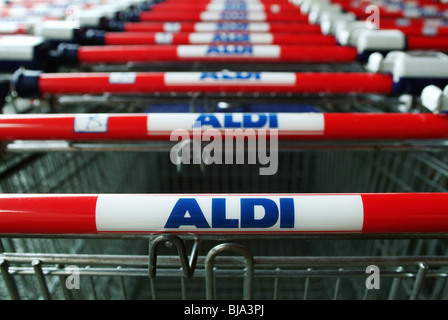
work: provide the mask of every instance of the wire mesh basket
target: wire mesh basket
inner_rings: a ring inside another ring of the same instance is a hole
[[[448,266],[446,233],[364,234],[360,233],[318,234],[309,233],[281,234],[167,234],[3,234],[0,240],[0,299],[139,299],[221,299],[295,300],[300,299],[446,299],[448,295]],[[277,174],[270,176],[259,175],[259,165],[242,164],[222,165],[174,165],[170,160],[171,143],[89,143],[85,142],[51,143],[16,141],[2,145],[0,165],[0,193],[5,194],[211,194],[234,194],[419,193],[448,193],[448,152],[445,139],[427,140],[355,141],[283,141],[279,146]],[[21,98],[14,91],[5,98],[4,114],[103,113],[219,112],[224,113],[270,110],[277,112],[350,113],[426,113],[418,98],[410,95],[354,94],[333,95],[329,94],[206,94],[198,92],[180,94],[176,92],[127,95],[114,94],[83,94],[75,95],[51,94],[43,98]],[[327,64],[260,64],[222,63],[88,64],[62,70],[68,72],[208,71],[234,70],[261,71],[333,72],[355,73],[365,71],[360,62]]]
[[[443,235],[407,234],[403,235],[331,235],[185,236],[130,236],[78,237],[62,236],[54,238],[42,236],[27,238],[23,235],[12,235],[2,238],[2,265],[8,272],[3,272],[2,297],[41,298],[122,299],[204,299],[208,297],[219,299],[245,298],[264,299],[327,299],[398,298],[440,299],[446,296],[446,239]],[[204,168],[197,166],[184,167],[180,170],[170,162],[168,152],[58,152],[39,154],[20,154],[13,164],[4,167],[0,185],[2,192],[49,193],[261,193],[446,192],[447,169],[445,160],[448,155],[444,148],[418,149],[401,147],[394,149],[363,148],[352,150],[341,148],[283,151],[279,153],[279,170],[275,176],[259,176],[256,167],[249,165],[217,165]],[[367,267],[372,265],[379,267],[381,278],[381,289],[366,289]],[[80,290],[67,290],[65,281],[71,274],[70,265],[80,269]],[[186,266],[195,266],[192,278],[186,276]],[[152,268],[157,268],[154,277],[149,276]],[[150,252],[156,252],[151,261]],[[167,247],[157,245],[167,242]]]

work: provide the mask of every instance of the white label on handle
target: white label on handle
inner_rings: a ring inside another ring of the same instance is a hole
[[[165,24],[164,22],[164,27],[163,27],[165,32],[179,32],[181,29],[181,24],[177,22],[166,22]]]
[[[229,22],[224,22],[215,23],[209,22],[203,22],[195,23],[194,28],[195,32],[199,32],[230,31],[239,31],[260,32],[267,32],[270,30],[270,26],[268,23],[262,22],[246,23],[248,22]]]
[[[271,86],[293,86],[296,82],[296,75],[292,72],[259,72],[253,71],[247,72],[239,71],[235,72],[231,71],[222,71],[220,72],[165,72],[164,79],[165,85],[199,85],[203,84],[208,85],[254,85],[258,86],[262,85]]]
[[[271,113],[267,114],[263,113],[234,113],[230,114],[220,113],[193,113],[183,114],[180,118],[178,114],[158,113],[148,114],[147,123],[147,128],[149,133],[154,132],[164,132],[179,129],[192,130],[194,122],[201,122],[202,128],[209,128],[220,129],[233,128],[270,129],[278,129],[280,134],[283,132],[293,132],[301,134],[305,134],[320,135],[324,133],[324,115],[321,113]]]
[[[262,21],[266,21],[266,14],[261,11],[227,11],[207,11],[201,12],[200,17],[200,21],[210,21],[229,20],[229,21],[233,20]]]
[[[185,231],[255,231],[278,232],[284,231],[313,232],[319,232],[362,231],[364,216],[363,202],[361,195],[310,195],[296,196],[286,195],[231,195],[123,195],[119,196],[103,194],[98,196],[96,207],[96,226],[98,231],[164,231],[168,230]]]
[[[74,119],[74,132],[79,133],[107,133],[108,114],[77,114]]]
[[[206,32],[200,32],[196,33],[189,33],[189,43],[193,44],[216,43],[241,43],[264,44],[272,44],[273,40],[273,35],[268,33],[227,32],[208,33]]]
[[[155,35],[155,43],[158,44],[171,44],[173,41],[173,34],[171,33],[161,32],[157,32]]]
[[[109,83],[112,84],[131,84],[135,83],[136,77],[136,73],[132,72],[113,72],[109,74]]]

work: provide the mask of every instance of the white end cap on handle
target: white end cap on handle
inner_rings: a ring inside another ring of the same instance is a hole
[[[398,50],[405,50],[406,46],[406,37],[404,33],[398,30],[372,30],[366,29],[361,31],[357,40],[357,47],[359,54],[366,51],[379,50],[377,51],[385,50],[389,51]]]
[[[320,19],[320,23],[321,29],[324,34],[335,34],[335,28],[338,22],[343,21],[354,21],[356,20],[356,16],[352,13],[347,13],[330,11],[327,11],[323,12]]]
[[[36,47],[44,43],[45,39],[41,37],[24,35],[12,35],[10,36],[5,36],[0,38],[0,60],[13,60],[30,61],[34,59],[34,51]]]
[[[308,15],[308,19],[309,23],[314,24],[320,24],[322,15],[324,13],[332,12],[333,13],[341,13],[342,11],[342,7],[338,4],[325,4],[317,3],[312,6],[310,11]]]
[[[380,53],[376,52],[371,54],[365,67],[368,72],[389,73],[393,75],[394,82],[404,78],[426,78],[430,79],[435,78],[447,78],[448,72],[448,56],[439,52],[411,52],[393,51],[388,53],[385,57]]]
[[[330,0],[302,0],[300,4],[300,9],[302,14],[306,14],[310,13],[311,9],[312,9],[313,5],[318,4],[325,4],[329,5],[331,4]]]
[[[34,28],[34,35],[42,37],[48,40],[59,40],[72,41],[74,33],[74,25],[72,22],[63,20],[59,21],[55,21],[49,20],[51,21],[44,21],[38,24]]]
[[[448,85],[443,90],[438,87],[434,85],[429,85],[422,90],[421,96],[421,101],[422,105],[430,111],[437,114],[443,111],[448,111]]]
[[[346,45],[354,46],[357,44],[357,40],[361,31],[366,30],[367,28],[366,22],[362,21],[336,21],[334,24],[334,33],[337,40],[340,45],[348,46]]]

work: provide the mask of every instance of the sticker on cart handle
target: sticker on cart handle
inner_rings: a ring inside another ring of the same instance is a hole
[[[157,32],[155,35],[155,43],[160,44],[171,44],[173,41],[173,34],[171,33],[161,32]]]
[[[164,22],[163,28],[165,32],[179,32],[181,29],[181,24],[177,22],[166,22],[165,24]]]
[[[436,27],[426,26],[422,28],[422,34],[428,36],[433,36],[438,34],[438,29]]]
[[[132,72],[111,72],[109,75],[109,83],[112,84],[134,84],[136,79],[136,73]]]
[[[107,133],[108,116],[107,114],[77,114],[74,119],[74,132],[79,133]]]

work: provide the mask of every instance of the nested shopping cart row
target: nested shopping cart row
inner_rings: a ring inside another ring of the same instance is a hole
[[[296,72],[250,71],[246,69],[192,72],[91,72],[49,73],[20,69],[15,72],[12,89],[21,97],[40,97],[51,94],[100,94],[104,93],[115,94],[148,94],[173,92],[184,93],[200,92],[207,93],[263,93],[328,94],[373,93],[387,95],[409,93],[419,96],[426,86],[433,85],[444,87],[447,83],[446,70],[448,70],[448,59],[446,55],[439,53],[409,54],[402,52],[391,52],[386,57],[377,52],[371,56],[365,70],[361,72]],[[143,54],[140,50],[128,49],[136,55]],[[98,55],[90,55],[86,54],[84,58],[91,57],[98,60]],[[216,62],[221,60],[217,57],[208,59]],[[186,57],[187,60],[195,61],[194,57]],[[321,57],[325,56],[324,50]]]
[[[287,35],[279,36],[267,34],[250,35],[226,34],[216,35],[204,34],[183,36],[191,40],[190,36],[196,37],[193,42],[197,41],[203,44],[189,44],[179,45],[169,44],[176,39],[182,39],[180,34],[151,34],[149,38],[140,38],[146,35],[124,34],[99,35],[91,41],[124,43],[124,45],[81,46],[74,44],[61,43],[55,50],[43,37],[25,36],[9,36],[0,38],[0,45],[3,49],[1,60],[2,69],[11,71],[20,66],[31,67],[35,69],[44,68],[70,66],[81,64],[95,64],[104,63],[115,64],[161,62],[212,62],[227,63],[232,62],[251,63],[347,63],[366,62],[372,53],[379,52],[386,54],[392,51],[437,51],[446,52],[447,42],[445,35],[432,37],[407,35],[398,30],[364,30],[355,38],[349,38],[349,45],[336,45],[334,39],[322,35],[310,36],[299,35],[291,37]],[[282,37],[288,44],[282,45],[271,44],[277,38]],[[296,44],[295,40],[303,40],[303,44]],[[151,41],[163,44],[151,44]]]
[[[157,98],[161,92],[173,97],[181,93],[214,94],[224,101],[229,93],[255,96],[259,93],[288,97],[291,103],[303,103],[302,96],[315,95],[316,100],[332,101],[329,94],[350,98],[359,105],[367,105],[370,99],[385,99],[409,92],[416,101],[423,89],[435,84],[442,89],[446,84],[445,56],[438,54],[428,54],[411,67],[395,54],[390,56],[374,55],[364,73],[255,72],[248,70],[201,70],[197,72],[165,72],[57,73],[21,71],[16,73],[10,98],[38,105],[35,101],[79,94],[88,101],[96,96],[124,95],[125,112],[118,114],[104,99],[108,112],[63,113],[53,114],[4,115],[0,117],[0,136],[4,144],[20,140],[67,141],[70,151],[23,154],[23,162],[6,168],[0,179],[1,232],[7,236],[62,237],[82,237],[150,239],[148,255],[139,256],[69,255],[35,255],[3,254],[0,258],[1,272],[12,298],[19,298],[19,290],[14,290],[14,281],[28,275],[37,276],[43,298],[50,298],[59,282],[44,283],[54,275],[64,281],[70,269],[60,265],[54,268],[47,263],[80,264],[83,279],[106,276],[151,278],[147,290],[153,298],[163,296],[167,278],[180,283],[181,298],[195,284],[187,279],[192,277],[206,280],[196,287],[196,292],[207,292],[207,298],[223,297],[226,291],[221,288],[245,284],[245,298],[257,297],[267,287],[273,297],[320,297],[329,292],[333,298],[355,291],[358,298],[374,294],[365,287],[366,263],[380,266],[383,292],[393,299],[401,289],[410,298],[443,296],[446,259],[428,256],[446,250],[442,242],[428,244],[419,236],[444,237],[448,227],[446,209],[447,195],[446,138],[445,93],[432,87],[425,92],[430,111],[414,106],[415,113],[353,113],[347,104],[345,113],[277,113],[275,103],[267,113],[133,113],[131,103],[142,95]],[[283,148],[278,156],[278,174],[261,177],[255,164],[184,165],[180,168],[170,161],[168,149],[157,152],[115,152],[82,152],[72,142],[168,141],[177,128],[191,139],[197,132],[224,137],[225,131],[253,132],[258,139],[264,131],[278,134],[283,141],[310,141],[311,148]],[[87,64],[95,65],[106,58],[87,60],[87,51],[96,56],[104,49],[121,64],[142,60],[120,57],[113,47],[60,46],[75,67]],[[407,250],[406,243],[380,240],[373,245],[337,242],[342,238],[380,238],[385,235],[419,241],[414,251]],[[227,244],[204,248],[204,254],[198,254],[199,240],[229,241],[246,237],[256,239],[245,247]],[[218,64],[227,59],[230,51],[244,48],[246,56],[259,47],[239,45],[211,47],[224,53],[226,58],[213,57]],[[156,245],[166,242],[182,252],[174,257],[157,254]],[[45,40],[23,50],[28,58],[41,49],[48,53]],[[281,60],[253,60],[244,56],[242,62],[250,61],[274,69]],[[130,23],[109,18],[117,26],[154,27],[156,23]],[[166,47],[159,45],[160,58],[178,62]],[[339,146],[336,141],[373,142],[370,146]],[[247,258],[230,257],[214,260],[215,255],[227,250]],[[273,14],[284,4],[264,1],[263,6]],[[196,239],[189,259],[182,238]],[[322,245],[305,241],[314,237],[335,237]],[[194,25],[171,21],[157,24],[174,28]],[[361,279],[361,294],[344,280]],[[261,52],[279,52],[283,55],[283,46],[265,47]],[[352,46],[347,62],[354,63],[359,53]],[[411,11],[391,13],[393,23]],[[243,4],[234,2],[227,9],[243,9]],[[399,45],[411,37],[395,36]],[[232,21],[230,25],[243,27],[249,24]],[[329,142],[322,150],[318,144],[322,139]],[[113,34],[97,32],[96,39]],[[395,141],[393,147],[383,145],[384,141]],[[194,127],[194,121],[201,121],[203,128]],[[244,9],[261,9],[245,3]],[[330,280],[329,287],[320,282],[325,278]],[[151,54],[157,51],[143,50],[139,54]],[[299,23],[309,28],[308,18]],[[164,34],[158,37],[167,42],[170,38]],[[199,60],[192,55],[187,64]],[[219,24],[201,25],[216,29]],[[428,287],[423,286],[424,279],[430,279]],[[179,293],[172,288],[170,298]],[[316,287],[322,294],[311,294]],[[435,57],[437,64],[427,63]],[[397,258],[395,254],[413,256]],[[103,263],[115,266],[106,269]],[[137,41],[128,34],[128,40]]]
[[[365,61],[372,52],[385,53],[396,50],[433,50],[446,51],[447,43],[444,33],[443,21],[430,22],[424,17],[416,18],[405,23],[393,18],[386,20],[384,29],[371,28],[363,21],[342,11],[338,4],[327,3],[316,9],[312,5],[308,16],[317,15],[317,23],[313,24],[308,21],[288,23],[277,13],[280,25],[265,23],[252,24],[247,18],[220,18],[218,23],[180,24],[177,18],[164,18],[155,4],[149,11],[142,10],[141,15],[150,14],[159,17],[163,22],[157,24],[154,17],[149,24],[137,24],[130,28],[121,29],[128,31],[159,31],[159,33],[129,33],[103,32],[101,25],[91,26],[80,33],[70,22],[50,21],[41,24],[35,28],[36,34],[43,37],[27,37],[20,39],[5,38],[0,44],[4,47],[4,65],[30,65],[34,67],[84,63],[167,62],[213,61],[221,63],[232,61],[262,63],[289,62],[328,63]],[[58,49],[54,51],[45,43],[45,39],[58,42],[82,42],[108,44],[107,46],[68,46],[64,44]],[[287,12],[295,15],[304,16],[295,5],[285,2]],[[302,32],[313,32],[314,35],[287,35],[283,32],[296,32],[302,28]],[[250,12],[261,13],[262,11],[245,10],[235,11],[225,10],[221,12]],[[127,21],[118,21],[118,30],[125,25]],[[318,35],[319,28],[332,35]],[[200,33],[185,34],[178,31],[200,31]],[[240,33],[249,31],[266,32],[262,34]],[[223,34],[205,34],[205,32],[219,31]],[[194,46],[196,42],[210,45]],[[176,42],[187,44],[175,46]],[[170,13],[170,9],[160,11]],[[285,43],[279,46],[272,43]],[[269,31],[282,33],[265,33]]]

